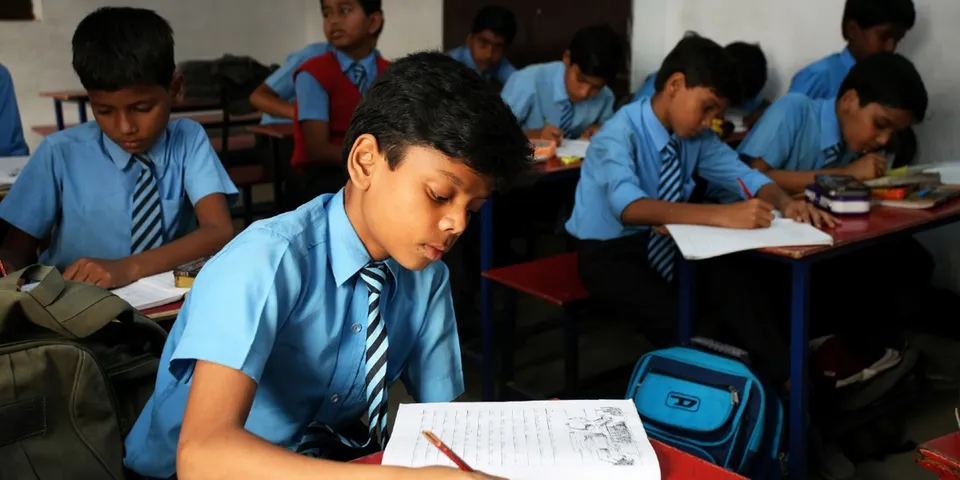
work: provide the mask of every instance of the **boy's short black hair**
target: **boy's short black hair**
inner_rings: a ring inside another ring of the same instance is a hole
[[[584,75],[601,78],[607,83],[611,83],[624,68],[625,60],[625,50],[623,41],[617,33],[606,23],[582,28],[576,32],[569,46],[571,64],[577,65]]]
[[[528,168],[532,152],[529,140],[519,125],[518,120],[496,91],[476,72],[445,54],[438,52],[419,52],[399,59],[378,76],[355,110],[344,140],[343,153],[344,163],[357,138],[363,134],[371,134],[376,138],[391,168],[395,168],[403,161],[407,146],[419,146],[433,148],[454,159],[461,160],[474,171],[502,183],[517,180]]]
[[[655,90],[661,92],[670,76],[680,72],[685,75],[687,88],[702,87],[712,89],[719,97],[727,99],[733,105],[742,103],[743,91],[740,70],[729,54],[716,42],[693,33],[687,33],[664,59],[655,79]]]
[[[841,85],[837,98],[841,97],[849,90],[856,90],[861,107],[871,103],[876,103],[886,107],[907,110],[913,115],[915,123],[923,120],[928,106],[928,95],[920,74],[908,59],[898,53],[882,52],[870,56],[857,62],[850,71]]]
[[[912,0],[847,0],[844,9],[841,27],[844,36],[846,40],[846,31],[845,27],[848,21],[852,20],[862,29],[870,28],[878,25],[891,24],[910,30],[914,26],[916,18],[915,7]]]
[[[758,44],[753,44],[739,41],[728,44],[724,49],[735,62],[741,73],[741,79],[743,86],[744,96],[744,100],[748,100],[753,98],[760,94],[767,81],[768,67],[766,58],[762,50]]]
[[[504,38],[507,45],[511,44],[515,37],[517,30],[517,25],[515,15],[511,10],[499,5],[489,5],[481,8],[472,19],[471,33],[476,34],[488,30]]]
[[[116,91],[126,87],[142,85],[158,85],[168,89],[172,84],[176,68],[174,57],[174,43],[173,32],[168,22],[152,10],[128,7],[103,7],[86,16],[77,26],[72,39],[73,67],[85,89],[90,90]]]

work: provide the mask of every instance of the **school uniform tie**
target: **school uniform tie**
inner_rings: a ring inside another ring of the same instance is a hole
[[[366,72],[362,65],[355,62],[348,68],[346,72],[351,81],[360,93],[363,93],[366,81]]]
[[[388,403],[386,379],[388,339],[380,308],[381,293],[384,285],[390,277],[389,271],[383,263],[371,262],[361,269],[359,276],[368,288],[368,318],[364,360],[365,390],[369,423],[368,428],[369,436],[364,443],[343,435],[325,423],[315,422],[309,425],[296,450],[300,453],[315,457],[320,457],[337,442],[352,448],[364,448],[375,442],[383,449],[389,438],[387,430]]]
[[[843,150],[844,146],[843,142],[839,142],[834,145],[823,150],[825,158],[824,163],[822,168],[831,168],[837,164],[841,158],[841,154]]]
[[[131,254],[136,254],[159,247],[163,242],[163,226],[161,204],[157,183],[152,170],[153,162],[146,157],[139,155],[132,156],[141,167],[141,171],[137,179],[133,196]]]
[[[676,139],[672,139],[661,153],[662,161],[659,178],[658,196],[660,201],[676,202],[680,200],[682,183],[679,154],[678,150],[679,145]],[[657,234],[651,231],[648,246],[648,258],[650,266],[669,282],[673,280],[674,261],[676,250],[676,245],[670,236]]]
[[[560,122],[557,126],[559,129],[565,132],[571,128],[573,119],[573,106],[571,102],[567,101],[561,106],[561,117]]]

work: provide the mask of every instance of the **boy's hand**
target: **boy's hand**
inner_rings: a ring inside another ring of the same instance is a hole
[[[426,467],[418,470],[426,475],[420,478],[443,480],[508,480],[508,479],[485,474],[481,472],[466,472],[458,469],[447,467]]]
[[[552,125],[547,124],[543,127],[540,132],[540,138],[555,141],[558,146],[562,143],[564,132],[560,129]]]
[[[720,226],[729,228],[748,229],[769,227],[775,217],[772,211],[774,207],[770,204],[758,198],[757,198],[724,206],[725,210],[723,215],[720,220]]]
[[[93,284],[108,289],[124,286],[135,280],[132,265],[126,259],[112,260],[81,258],[63,272],[63,279]]]
[[[868,180],[883,176],[887,169],[887,158],[877,153],[868,153],[844,168],[845,173],[861,181]]]
[[[584,140],[589,140],[600,130],[600,125],[595,124],[588,127],[582,134],[580,138]]]
[[[832,215],[825,211],[804,200],[792,200],[784,209],[782,213],[785,218],[805,223],[812,224],[818,228],[823,226],[834,227],[837,223],[836,219]]]

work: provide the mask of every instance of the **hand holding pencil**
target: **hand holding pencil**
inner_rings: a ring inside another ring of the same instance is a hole
[[[474,470],[435,435],[429,431],[423,431],[422,435],[444,455],[454,463],[458,468],[459,475],[452,475],[448,478],[465,478],[503,480],[508,480],[501,477],[490,476]]]

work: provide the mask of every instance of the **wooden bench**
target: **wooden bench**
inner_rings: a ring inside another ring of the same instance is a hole
[[[508,392],[528,398],[576,397],[579,386],[579,334],[577,326],[577,318],[584,303],[590,296],[579,280],[578,257],[575,253],[566,253],[519,264],[489,270],[481,274],[487,279],[509,288],[511,292],[507,317],[504,322],[504,331],[499,337],[501,344],[501,373],[499,377],[499,396],[502,400]],[[561,393],[532,394],[513,382],[514,370],[514,346],[516,338],[524,338],[558,328],[564,329],[564,387]],[[517,331],[515,302],[512,297],[515,291],[532,296],[562,308],[562,317],[525,328],[521,333]],[[493,365],[492,359],[485,358],[484,365]],[[493,371],[484,371],[485,376],[493,376]],[[494,328],[485,323],[483,329]],[[484,357],[494,352],[483,352]]]

